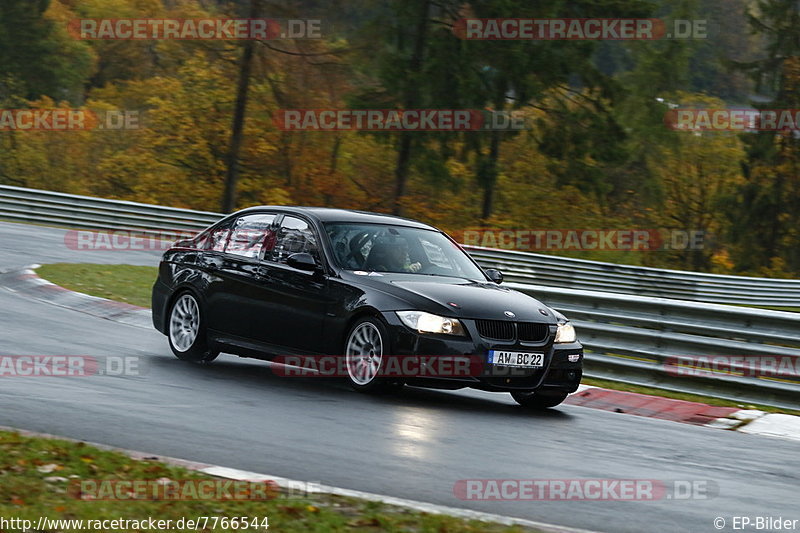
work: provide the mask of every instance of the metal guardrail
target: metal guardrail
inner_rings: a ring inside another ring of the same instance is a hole
[[[742,402],[800,408],[800,379],[797,375],[780,378],[710,373],[685,378],[674,364],[677,357],[718,356],[773,356],[800,363],[800,314],[715,304],[710,302],[800,307],[800,281],[724,276],[601,263],[545,255],[466,247],[483,267],[501,268],[506,278],[505,285],[536,297],[570,317],[578,329],[580,338],[586,348],[586,376],[714,396]],[[32,223],[54,224],[87,229],[133,229],[146,233],[203,228],[221,218],[220,214],[21,188],[0,185],[0,218]]]
[[[220,219],[222,215],[218,213],[191,210],[125,201],[105,199],[9,186],[0,185],[0,218],[23,222],[58,225],[88,229],[135,230],[144,233],[188,231],[201,229]]]
[[[508,281],[541,285],[607,292],[622,293],[733,305],[749,305],[767,307],[800,307],[800,280],[746,277],[679,271],[591,261],[547,255],[466,246],[467,250],[484,266],[501,269]]]

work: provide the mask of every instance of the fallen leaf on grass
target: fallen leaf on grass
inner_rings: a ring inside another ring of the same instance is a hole
[[[358,519],[347,522],[347,525],[351,527],[380,527],[381,525],[380,521],[375,518],[366,519],[366,518]]]
[[[298,508],[284,505],[279,505],[278,508],[280,511],[292,517],[297,517],[302,514],[302,510]]]

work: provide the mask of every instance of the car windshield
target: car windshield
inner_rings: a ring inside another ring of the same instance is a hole
[[[486,280],[484,274],[458,246],[443,234],[437,231],[400,226],[377,224],[329,223],[324,226],[332,246],[337,263],[343,269],[355,271],[405,273],[424,275],[459,277],[474,280]]]

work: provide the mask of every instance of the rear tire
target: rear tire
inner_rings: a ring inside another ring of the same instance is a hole
[[[353,389],[361,393],[382,394],[400,391],[404,384],[400,379],[385,378],[379,377],[384,366],[384,355],[390,353],[387,329],[379,319],[371,317],[366,317],[357,321],[352,327],[347,335],[344,347],[345,362],[348,374],[348,381]]]
[[[183,292],[177,296],[170,307],[169,320],[167,326],[167,334],[172,352],[180,360],[203,364],[208,364],[218,357],[219,352],[210,350],[208,345],[205,324],[199,303],[191,292]]]
[[[530,409],[538,410],[555,407],[562,403],[567,398],[568,393],[564,392],[560,393],[520,392],[514,391],[511,394],[515,401],[523,407]]]

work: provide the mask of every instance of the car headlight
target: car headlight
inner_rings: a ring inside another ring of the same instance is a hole
[[[457,319],[444,317],[420,311],[397,311],[397,315],[406,326],[421,333],[431,333],[464,336],[464,330],[461,324]]]
[[[574,327],[568,322],[564,323],[559,323],[558,325],[554,343],[571,343],[576,342],[577,338],[576,332]]]

